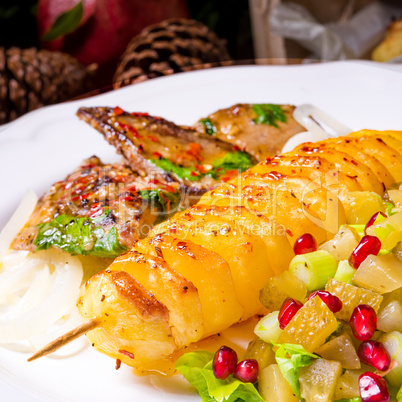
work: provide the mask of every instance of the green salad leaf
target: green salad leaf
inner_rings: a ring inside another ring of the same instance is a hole
[[[277,121],[285,123],[287,119],[285,114],[281,107],[281,106],[273,104],[254,104],[251,106],[257,117],[252,120],[258,124],[263,124],[270,125],[274,127],[279,128],[277,122]]]
[[[216,127],[215,127],[210,119],[211,118],[204,118],[199,121],[204,125],[204,126],[206,134],[213,136],[217,131]]]
[[[246,152],[240,151],[226,153],[223,157],[218,159],[213,162],[213,168],[207,174],[212,176],[216,180],[225,173],[230,170],[238,170],[240,173],[250,168],[254,165],[251,161],[250,155]]]
[[[182,179],[186,179],[192,181],[199,180],[203,175],[193,167],[184,167],[177,164],[173,162],[166,158],[160,158],[158,159],[151,159],[151,162],[160,168],[168,172],[172,172]]]
[[[111,228],[108,233],[101,227],[95,225],[99,223],[107,217],[109,211],[106,211],[104,214],[96,218],[83,217],[79,218],[65,214],[61,214],[51,221],[38,225],[38,233],[33,244],[37,247],[37,251],[47,249],[52,246],[57,247],[71,254],[90,255],[105,258],[114,258],[124,253],[128,249],[118,241],[118,233],[115,227]]]
[[[308,366],[312,364],[313,360],[320,356],[307,352],[301,345],[293,344],[273,344],[278,348],[275,354],[275,358],[280,369],[284,377],[288,382],[297,397],[301,399],[299,378],[300,368]]]
[[[262,402],[264,401],[253,384],[249,383],[244,383],[238,380],[231,375],[227,379],[223,380],[217,379],[214,374],[212,368],[213,353],[205,351],[198,351],[185,354],[177,360],[175,367],[184,377],[187,381],[195,387],[200,395],[203,402]]]

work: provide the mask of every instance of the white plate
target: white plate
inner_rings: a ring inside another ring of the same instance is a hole
[[[350,62],[340,62],[316,65],[279,67],[269,66],[230,67],[186,73],[161,78],[87,99],[45,108],[30,114],[7,126],[0,133],[0,165],[2,192],[0,199],[0,227],[2,227],[28,187],[41,194],[54,182],[61,179],[75,168],[85,158],[95,154],[105,161],[117,161],[114,150],[96,131],[73,116],[79,106],[120,106],[125,109],[159,115],[180,124],[189,124],[219,108],[227,107],[238,102],[261,103],[289,103],[293,104],[312,103],[355,130],[366,128],[379,129],[402,129],[402,117],[400,101],[402,90],[402,74],[384,70],[372,65]],[[0,348],[0,394],[3,401],[111,401],[180,401],[199,400],[179,378],[165,380],[155,377],[134,377],[128,367],[123,367],[116,373],[112,359],[86,348],[81,354],[62,360],[47,358],[28,364],[26,360],[27,356]]]

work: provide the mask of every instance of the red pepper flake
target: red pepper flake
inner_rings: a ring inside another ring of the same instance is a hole
[[[204,166],[205,165],[201,165],[197,164],[195,166],[198,171],[202,174],[205,174],[207,171]]]
[[[176,234],[177,232],[177,228],[175,227],[171,227],[170,229],[169,227],[169,232],[172,233]]]
[[[147,116],[150,114],[148,113],[136,112],[132,112],[131,115],[134,116]]]
[[[96,165],[94,164],[87,164],[89,165],[85,165],[81,166],[81,170],[86,170],[94,168]]]
[[[158,143],[160,142],[158,138],[152,135],[148,135],[148,138],[152,141]]]
[[[117,122],[118,126],[119,127],[128,132],[130,132],[133,134],[134,138],[141,139],[139,138],[143,138],[133,126],[119,122]]]
[[[152,155],[158,158],[162,158],[162,155],[158,152],[153,152]]]
[[[135,199],[131,196],[125,196],[127,197],[124,197],[120,200],[123,201],[132,201]]]
[[[121,350],[118,350],[119,353],[130,358],[130,359],[134,359],[134,354],[125,350],[119,349]]]
[[[88,193],[81,195],[80,196],[81,199],[86,199],[90,197],[91,195],[92,194],[88,192]]]
[[[139,144],[138,149],[139,152],[144,152],[144,148],[143,144]]]
[[[226,176],[224,178],[223,176],[220,180],[226,183],[227,182],[232,179],[230,178],[232,177]]]
[[[356,166],[358,166],[358,162],[352,159],[351,162],[353,164]]]
[[[103,212],[103,208],[102,207],[100,208],[94,212],[89,215],[90,218],[95,218],[101,216]]]
[[[159,183],[159,180],[157,179],[153,179],[148,182],[150,184],[155,184],[155,185]]]
[[[286,229],[286,233],[291,237],[293,237],[293,236],[292,232],[288,229]]]
[[[123,109],[122,109],[118,106],[117,106],[113,109],[113,113],[116,115],[120,115],[124,113]]]
[[[95,210],[99,209],[102,205],[102,203],[100,202],[95,202],[97,203],[93,203],[91,206],[91,210]]]
[[[132,193],[137,192],[137,188],[136,185],[132,184],[133,185],[129,185],[125,187],[120,191],[124,192],[128,192]]]
[[[115,369],[118,370],[120,369],[121,365],[121,361],[120,359],[116,359],[116,364]]]
[[[194,171],[191,171],[190,174],[190,176],[197,177],[200,175],[196,172]]]
[[[241,151],[241,148],[237,145],[233,145],[232,148],[234,151]]]

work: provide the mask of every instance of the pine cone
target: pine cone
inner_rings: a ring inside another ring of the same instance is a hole
[[[12,48],[8,49],[0,47],[0,124],[11,121],[25,113],[43,106],[65,101],[90,90],[94,66],[84,67],[72,57],[66,54],[58,52],[52,52],[45,50]]]
[[[225,40],[221,39],[206,26],[198,21],[185,19],[170,19],[150,26],[145,29],[130,42],[120,62],[113,80],[115,88],[117,88],[159,76],[171,74],[178,72],[191,70],[221,65],[231,65],[230,58],[227,50]]]

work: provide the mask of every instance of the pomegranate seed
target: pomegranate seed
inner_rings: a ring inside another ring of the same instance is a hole
[[[349,264],[357,270],[361,264],[367,257],[367,256],[371,254],[376,255],[378,254],[381,248],[381,243],[379,239],[375,236],[365,235],[361,240],[358,245],[354,250],[351,255],[349,259]]]
[[[381,371],[385,371],[389,369],[391,360],[389,355],[382,343],[375,341],[369,340],[361,343],[359,347],[357,352],[359,357],[362,362],[371,366]]]
[[[337,296],[333,295],[329,292],[327,291],[319,290],[314,292],[308,297],[308,301],[317,295],[321,298],[321,299],[328,307],[331,311],[331,312],[335,313],[341,310],[342,308],[342,302]]]
[[[371,226],[373,225],[376,220],[378,216],[378,215],[382,215],[385,218],[387,218],[387,215],[384,213],[380,211],[376,213],[370,218],[365,227],[364,233],[366,234],[367,229]]]
[[[229,375],[234,373],[238,360],[236,352],[228,346],[223,346],[215,353],[213,361],[213,372],[215,376],[219,379],[226,379]]]
[[[284,329],[293,317],[297,312],[303,305],[304,304],[299,301],[294,299],[288,298],[283,302],[283,303],[278,316],[279,325],[281,329]]]
[[[366,372],[361,374],[359,378],[359,385],[360,395],[362,402],[389,402],[389,393],[387,385],[385,379],[371,372]]]
[[[311,234],[307,233],[302,235],[301,235],[296,241],[293,248],[296,255],[310,253],[308,252],[313,252],[317,250],[317,243],[315,239]]]
[[[247,359],[238,363],[236,367],[233,375],[241,381],[247,383],[254,383],[257,381],[258,377],[258,372],[259,370],[257,361],[253,359]]]
[[[354,309],[349,322],[353,333],[356,339],[363,341],[369,340],[373,335],[376,329],[377,325],[377,317],[375,312],[373,308],[369,305],[361,304],[354,308]]]

